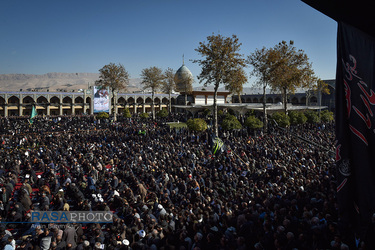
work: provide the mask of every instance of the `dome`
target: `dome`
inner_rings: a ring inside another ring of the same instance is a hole
[[[185,89],[185,84],[189,79],[193,79],[193,76],[190,70],[184,65],[182,65],[176,72],[175,74],[174,81],[176,83],[177,91],[181,92],[182,91]]]

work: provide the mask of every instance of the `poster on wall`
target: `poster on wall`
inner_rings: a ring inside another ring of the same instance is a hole
[[[94,97],[93,99],[94,103],[93,108],[94,106],[94,113],[105,112],[109,113],[110,106],[109,89],[110,88],[106,88],[99,86],[94,86]]]

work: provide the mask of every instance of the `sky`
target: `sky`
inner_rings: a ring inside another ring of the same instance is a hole
[[[52,72],[79,73],[98,73],[100,68],[109,63],[121,63],[129,73],[131,78],[139,78],[142,70],[154,66],[164,69],[171,68],[176,70],[185,63],[195,77],[201,73],[199,64],[194,64],[192,60],[201,58],[195,49],[212,34],[230,37],[235,34],[242,44],[240,53],[246,57],[257,49],[272,47],[280,42],[293,40],[295,48],[304,50],[308,57],[317,76],[322,79],[334,79],[336,68],[336,45],[337,23],[333,20],[299,0],[141,0],[0,0],[0,74],[44,74]],[[245,87],[251,87],[256,79],[250,77]],[[193,86],[200,86],[197,78]],[[250,73],[250,67],[245,70]]]

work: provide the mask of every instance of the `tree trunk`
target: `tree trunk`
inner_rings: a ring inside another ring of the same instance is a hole
[[[283,92],[284,106],[284,111],[286,115],[287,113],[287,89],[285,88],[283,88]]]
[[[267,133],[268,123],[267,113],[266,104],[266,84],[264,84],[263,89],[263,112],[264,116],[263,120],[264,124],[262,125],[264,125],[263,130],[264,133]]]
[[[306,98],[305,105],[308,106],[309,106],[309,99],[311,94],[309,89],[306,93]]]
[[[155,120],[155,116],[154,101],[154,90],[152,90],[152,120]]]
[[[242,101],[240,93],[238,93],[239,103],[242,104]]]
[[[318,111],[319,117],[319,122],[321,118],[321,108],[320,110],[321,105],[322,93],[320,89],[318,91],[318,103],[319,107]]]
[[[186,108],[187,104],[187,96],[186,87],[186,83],[185,85],[185,101],[184,99],[185,105],[185,120],[187,121],[188,114],[187,111],[187,106]]]
[[[114,116],[113,120],[116,122],[117,120],[117,106],[115,93],[115,89],[112,89],[113,104]]]
[[[218,128],[217,111],[217,99],[218,83],[215,87],[214,92],[214,96],[213,113],[213,131],[216,136],[218,136]]]
[[[169,108],[168,109],[170,115],[171,112],[171,91],[169,91]]]

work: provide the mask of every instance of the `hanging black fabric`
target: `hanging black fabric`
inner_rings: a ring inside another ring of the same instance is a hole
[[[354,230],[363,239],[371,226],[371,218],[375,211],[375,93],[375,70],[375,39],[359,30],[349,25],[339,22],[338,26],[337,49],[336,96],[336,127],[337,147],[336,152],[337,174],[337,190],[339,206],[339,216],[344,225],[348,226]]]

